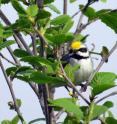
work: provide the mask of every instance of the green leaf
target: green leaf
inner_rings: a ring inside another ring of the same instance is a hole
[[[108,117],[114,117],[113,113],[110,111],[106,112],[108,113]]]
[[[65,109],[65,111],[72,114],[79,120],[83,118],[83,114],[79,107],[79,106],[74,103],[73,99],[67,98],[62,98],[58,99],[55,100],[51,101],[50,100],[50,105],[55,107],[59,107]]]
[[[81,41],[81,40],[84,36],[81,34],[75,34],[74,39],[74,41]]]
[[[45,83],[52,85],[54,84],[61,85],[62,83],[65,84],[65,81],[61,78],[47,75],[46,73],[37,72],[33,72],[30,76],[29,80],[34,82],[38,84],[47,84]]]
[[[6,69],[6,72],[8,76],[13,75],[14,75],[18,68],[16,67],[10,67]]]
[[[23,123],[23,124],[27,124],[25,120]]]
[[[11,27],[10,26],[6,26],[5,28],[4,26],[3,37],[4,39],[5,37],[5,39],[13,35],[13,31]]]
[[[82,36],[84,35],[80,34],[76,34],[74,37],[74,41],[79,41],[83,43],[87,42],[86,41],[86,39],[89,35]]]
[[[76,72],[80,67],[80,65],[72,66],[69,64],[67,64],[64,69],[66,73],[68,78],[70,78],[73,83],[74,81],[74,72]]]
[[[103,105],[109,108],[110,108],[114,106],[113,102],[109,101],[106,101]]]
[[[45,121],[45,118],[39,118],[32,120],[28,123],[31,124],[32,124],[39,121]]]
[[[30,76],[31,73],[32,75],[32,72],[36,71],[29,66],[23,66],[16,69],[18,70],[15,72],[15,75],[21,75]]]
[[[30,55],[27,51],[20,49],[15,49],[13,53],[16,57],[22,58],[23,57],[30,56]]]
[[[95,119],[106,112],[108,109],[106,106],[96,105],[94,103],[94,105],[91,111],[92,115],[91,113],[91,119],[90,117],[91,121],[93,119]]]
[[[20,108],[22,103],[21,100],[22,99],[16,99],[16,103],[19,108]],[[16,120],[18,121],[17,118],[16,116]]]
[[[107,47],[103,46],[102,48],[101,55],[102,57],[107,58],[109,55],[109,51]],[[107,60],[104,62],[108,62],[108,58]]]
[[[21,4],[19,4],[21,3],[17,1],[19,0],[11,0],[12,5],[19,14],[26,15],[27,14],[25,10]]]
[[[32,5],[28,7],[27,10],[28,15],[33,17],[37,15],[38,13],[38,6],[36,5]]]
[[[62,33],[67,33],[72,27],[74,22],[72,20],[68,20],[70,21],[67,21],[63,28]]]
[[[26,62],[27,62],[32,65],[34,66],[34,65],[38,67],[42,67],[42,66],[46,68],[46,72],[49,73],[55,73],[57,69],[57,63],[53,62],[55,63],[53,63],[50,61],[44,58],[37,56],[26,56],[28,57],[24,57],[20,60]]]
[[[117,15],[117,12],[116,11],[112,11],[110,12],[109,12],[105,14],[103,14],[100,16],[99,17],[103,23],[104,23],[113,30],[114,30],[116,34],[117,32],[117,17],[116,19]],[[113,21],[112,22],[112,20],[113,20]]]
[[[16,75],[15,78],[16,78],[22,81],[29,83],[30,82],[28,77],[23,75],[23,76]]]
[[[7,4],[11,1],[9,0],[1,0],[0,3],[1,4]]]
[[[102,9],[96,12],[96,18],[98,18],[104,15],[109,13],[109,12],[113,10],[110,9]]]
[[[92,92],[94,96],[99,94],[100,93],[104,92],[106,90],[111,88],[115,86],[114,80],[115,81],[117,77],[117,75],[116,74],[109,72],[100,72],[96,73],[96,74],[91,82],[91,85],[93,89]]]
[[[96,16],[95,8],[94,10],[92,7],[88,7],[86,11],[85,10],[84,15],[88,17],[89,20],[93,20]],[[82,11],[82,8],[85,6],[81,5],[79,6]]]
[[[76,0],[69,0],[70,3],[76,2]]]
[[[0,42],[4,41],[3,40],[3,33],[4,31],[3,26],[0,22]]]
[[[21,16],[20,19],[16,20],[16,22],[10,26],[14,29],[20,30],[23,31],[27,30],[25,31],[29,32],[32,28],[31,29],[32,25],[32,24],[27,17],[25,17]]]
[[[59,65],[55,62],[52,62],[42,57],[36,56],[26,56],[28,57],[24,57],[20,60],[26,62],[27,62],[32,65],[35,66],[33,65],[38,66],[40,67],[41,66],[52,68],[54,72],[55,72],[58,66]]]
[[[108,1],[106,0],[101,0],[101,2],[106,3]]]
[[[9,120],[4,120],[0,123],[3,124],[11,124]]]
[[[70,19],[71,21],[71,17],[67,15],[61,15],[57,17],[52,20],[51,23],[53,25],[59,25],[66,24],[66,21],[67,23]]]
[[[11,121],[11,124],[18,124],[19,120],[19,118],[17,114]]]
[[[107,117],[106,119],[106,123],[109,124],[117,124],[117,120],[116,119],[111,117]]]
[[[23,66],[21,67],[11,67],[6,69],[6,71],[7,75],[14,78],[15,76],[24,74],[25,75],[31,75],[29,74],[35,71],[29,66]]]
[[[2,50],[2,49],[14,44],[16,42],[14,40],[10,40],[8,41],[7,41],[0,43],[0,50]]]
[[[37,15],[37,19],[42,19],[49,18],[51,15],[51,13],[45,10],[40,10]]]
[[[53,5],[53,4],[50,4],[46,5],[46,6],[58,14],[60,14],[60,10],[57,9],[56,6]]]
[[[78,118],[77,120],[75,117],[74,117],[67,116],[62,124],[79,124]]]
[[[53,0],[44,0],[44,4],[49,4],[55,1]]]
[[[74,38],[73,34],[69,33],[65,33],[67,34],[58,34],[54,35],[50,34],[45,34],[45,36],[49,43],[50,43],[54,45],[55,43],[55,45],[59,45],[68,41],[74,40],[72,39]]]

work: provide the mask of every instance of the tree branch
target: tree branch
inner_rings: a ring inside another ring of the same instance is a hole
[[[24,40],[22,36],[19,32],[15,31],[13,32],[17,35],[14,35],[15,40],[19,41],[18,38],[19,38],[22,43],[27,51],[28,51],[29,54],[33,55],[32,51],[31,51]],[[11,25],[11,23],[0,9],[0,15],[1,19],[5,22],[6,25]],[[9,47],[7,47],[7,48],[15,62],[17,64],[20,66],[21,66],[20,63],[14,55],[12,49]],[[36,94],[37,94],[35,87],[32,83],[29,83],[29,84]],[[22,48],[24,47],[19,47]],[[19,42],[19,44],[20,44],[20,43]]]
[[[10,46],[8,46],[7,49],[15,62],[17,65],[20,65],[20,63],[16,57],[14,55],[12,50]]]
[[[20,119],[22,123],[23,124],[24,120],[20,112],[19,108],[17,104],[16,98],[14,92],[12,85],[8,78],[3,65],[1,60],[0,58],[0,63],[1,69],[3,73],[5,78],[10,91],[14,104],[15,108],[16,111],[18,116]]]
[[[14,37],[15,39],[17,44],[18,44],[18,46],[20,46],[22,48],[23,48],[22,45],[24,46],[25,49],[27,50],[27,52],[31,55],[33,55],[32,51],[30,49],[26,43],[22,36],[18,31],[14,30],[14,32],[16,36]],[[6,25],[11,25],[11,22],[8,20],[8,18],[4,15],[4,13],[2,12],[2,10],[0,10],[0,17],[1,17],[1,19],[5,22]],[[19,40],[21,41],[21,43],[19,42]],[[22,45],[21,45],[22,42]],[[17,38],[19,38],[17,39]],[[18,40],[18,39],[20,39]]]
[[[101,98],[95,102],[97,104],[103,100],[111,96],[117,95],[117,91],[116,91],[114,92],[113,92]]]
[[[31,36],[32,41],[33,53],[35,55],[37,55],[36,44],[36,35],[34,34],[30,34]]]
[[[54,118],[56,122],[65,111],[63,108],[62,110],[61,110],[56,114]]]
[[[1,53],[0,52],[0,56],[5,60],[13,65],[17,66],[19,65],[15,63],[8,59]]]
[[[102,57],[101,61],[100,62],[94,72],[92,73],[87,82],[87,84],[91,84],[90,83],[97,72],[98,72],[105,62],[112,54],[117,48],[117,40],[115,44],[113,47],[112,47],[108,55],[109,56]]]
[[[63,14],[67,14],[67,0],[63,0]]]
[[[39,8],[40,9],[44,8],[43,7],[44,0],[36,0],[37,4]]]
[[[80,10],[81,11],[81,14],[79,18],[79,20],[76,28],[76,30],[74,34],[76,34],[80,32],[80,30],[82,30],[82,27],[81,24],[83,19],[84,13],[86,12],[87,9],[91,4],[93,4],[94,2],[96,2],[96,1],[88,0],[85,6]],[[76,13],[75,15],[73,15],[73,17],[78,13]],[[87,23],[87,25],[90,25]],[[84,29],[85,27],[83,27]],[[98,0],[97,1],[98,1]],[[79,12],[78,12],[79,13]]]
[[[72,19],[73,18],[80,13],[81,10],[78,11],[72,15]]]

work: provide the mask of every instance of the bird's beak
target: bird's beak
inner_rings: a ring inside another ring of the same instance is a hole
[[[70,58],[71,58],[71,54],[65,54],[62,58],[62,59],[60,60],[69,62]]]

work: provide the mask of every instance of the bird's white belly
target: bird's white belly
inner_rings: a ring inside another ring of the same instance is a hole
[[[72,66],[75,66],[77,64],[81,65],[80,66],[80,70],[79,68],[78,71],[75,72],[75,83],[80,83],[86,81],[89,77],[93,71],[93,64],[91,59],[89,58],[85,59],[81,59],[81,60],[72,59],[70,62]]]

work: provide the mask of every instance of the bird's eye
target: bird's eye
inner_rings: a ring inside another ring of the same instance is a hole
[[[83,52],[87,52],[87,48],[81,48],[77,51]]]

